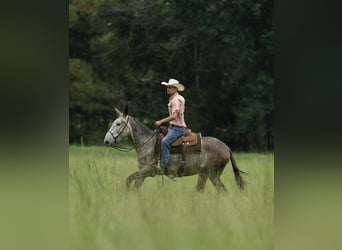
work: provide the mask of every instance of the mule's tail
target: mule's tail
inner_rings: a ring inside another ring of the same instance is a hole
[[[244,174],[246,174],[246,172],[241,171],[237,166],[237,164],[233,156],[233,154],[231,150],[229,149],[231,157],[231,161],[235,178],[237,184],[241,191],[242,190],[245,188],[246,183],[243,179],[241,175]]]

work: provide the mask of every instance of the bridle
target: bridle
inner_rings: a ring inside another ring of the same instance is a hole
[[[110,130],[108,131],[111,135],[113,137],[114,143],[113,148],[119,151],[126,152],[130,151],[134,149],[134,147],[125,147],[117,145],[117,141],[116,140],[123,132],[128,124],[129,120],[129,115],[126,122],[126,123],[123,127],[123,128],[117,136],[114,136],[114,135]],[[155,133],[143,143],[140,146],[136,141],[135,143],[138,147],[139,148],[144,145],[152,139],[155,135]]]
[[[114,134],[111,132],[110,128],[108,132],[110,133],[113,138],[114,142],[114,145],[112,147],[120,151],[125,152],[131,151],[134,148],[132,147],[125,147],[117,145],[117,141],[116,140],[123,132],[128,124],[129,119],[129,115],[127,119],[127,120],[123,128],[120,132],[115,138]]]

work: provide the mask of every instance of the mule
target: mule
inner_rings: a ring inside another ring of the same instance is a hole
[[[213,137],[201,137],[201,152],[189,154],[185,154],[185,162],[182,162],[183,158],[182,154],[170,154],[170,158],[168,164],[168,170],[176,174],[181,166],[183,169],[181,175],[176,177],[198,175],[196,190],[203,193],[208,178],[218,191],[227,191],[220,178],[223,171],[229,160],[231,161],[236,183],[239,188],[243,190],[245,186],[245,182],[242,177],[243,172],[238,168],[231,149],[221,141]],[[132,182],[134,181],[133,189],[137,189],[143,184],[145,177],[155,177],[158,173],[158,168],[157,166],[159,157],[156,145],[159,135],[158,131],[154,131],[148,128],[143,124],[128,114],[127,107],[123,113],[115,108],[117,116],[112,125],[106,134],[104,140],[104,144],[118,149],[122,148],[119,144],[125,139],[129,140],[132,146],[137,151],[138,165],[138,171],[133,173],[126,178],[126,186],[129,191],[132,187]]]

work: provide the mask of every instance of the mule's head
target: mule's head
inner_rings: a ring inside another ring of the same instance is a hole
[[[117,115],[117,117],[112,124],[111,127],[106,134],[104,140],[104,144],[107,146],[115,146],[121,141],[126,138],[130,135],[130,126],[128,126],[129,119],[127,106],[124,112],[124,113],[120,112],[119,110],[115,108],[115,111]]]

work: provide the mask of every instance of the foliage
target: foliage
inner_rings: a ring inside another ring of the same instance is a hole
[[[167,115],[167,96],[164,89],[160,86],[160,82],[173,78],[180,80],[186,87],[184,94],[186,98],[186,121],[189,127],[204,134],[218,137],[233,148],[241,150],[259,150],[264,151],[273,150],[274,105],[273,54],[273,25],[272,20],[273,2],[264,0],[255,1],[247,0],[228,1],[224,0],[205,1],[191,0],[186,1],[176,0],[169,1],[135,0],[122,1],[106,0],[89,1],[85,0],[72,0],[69,7],[70,17],[70,58],[85,63],[83,75],[88,83],[83,84],[104,90],[96,93],[105,95],[96,97],[79,99],[73,97],[80,95],[77,88],[70,89],[70,105],[77,101],[84,108],[71,110],[71,116],[79,117],[85,125],[81,128],[70,122],[70,142],[80,142],[80,136],[86,137],[89,144],[101,141],[105,130],[103,126],[115,117],[110,117],[113,106],[120,108],[125,104],[129,104],[132,115],[143,121],[150,127],[153,121]],[[95,124],[100,117],[84,116],[94,106],[103,106],[102,115],[103,127]],[[70,77],[73,85],[74,78]],[[101,134],[100,138],[95,137]]]
[[[74,139],[78,143],[100,143],[102,140],[102,133],[108,128],[108,119],[111,119],[110,115],[111,113],[111,103],[114,101],[112,97],[114,92],[111,91],[108,85],[101,81],[96,79],[91,66],[85,62],[78,59],[69,59],[69,67],[70,85],[69,90],[71,94],[69,108],[70,135],[71,135],[70,139]],[[93,131],[92,134],[88,132]]]

